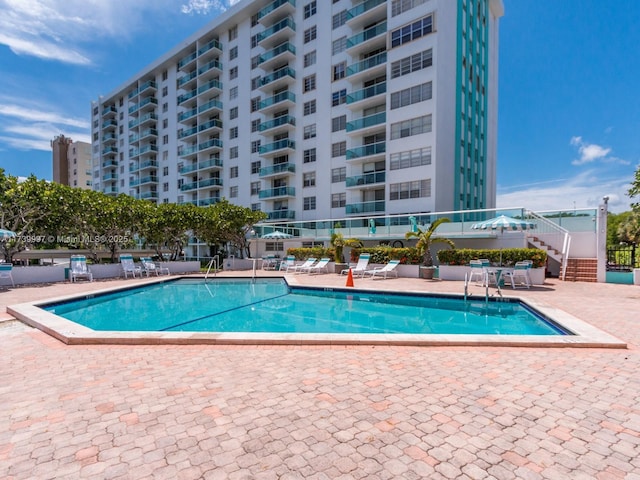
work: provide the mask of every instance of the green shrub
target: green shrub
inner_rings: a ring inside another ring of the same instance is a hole
[[[334,260],[334,251],[332,248],[328,248],[317,246],[318,247],[304,248],[291,248],[287,249],[287,254],[288,256],[292,255],[295,256],[296,260],[305,260],[312,257],[315,258],[319,258],[328,257]]]
[[[513,266],[517,261],[529,260],[533,260],[532,268],[537,268],[545,266],[547,258],[547,252],[536,248],[511,248],[499,250],[491,249],[467,249],[441,250],[436,254],[441,265],[468,265],[471,259],[487,259],[493,264],[498,264],[502,258],[502,265],[507,266]]]
[[[419,251],[414,247],[410,247],[398,248],[386,246],[377,246],[373,247],[353,248],[351,251],[351,261],[355,262],[361,253],[370,253],[370,263],[381,264],[385,264],[392,260],[400,260],[400,264],[411,264],[413,265],[422,264],[423,258]]]

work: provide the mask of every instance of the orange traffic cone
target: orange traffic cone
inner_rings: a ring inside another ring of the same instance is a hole
[[[354,283],[352,273],[351,267],[348,272],[348,274],[346,284],[347,287],[354,287]]]

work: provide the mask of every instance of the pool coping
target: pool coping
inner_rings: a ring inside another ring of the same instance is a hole
[[[505,296],[506,299],[519,301],[575,334],[556,336],[524,335],[431,334],[313,334],[291,333],[241,333],[102,331],[96,331],[44,310],[39,306],[74,299],[83,295],[73,294],[49,299],[7,306],[7,312],[24,323],[40,330],[68,345],[253,345],[304,345],[435,346],[565,347],[627,349],[626,343],[562,310],[545,304],[517,297]],[[177,280],[173,277],[153,279],[135,286],[125,286],[106,288],[91,292],[93,296],[134,288],[150,284]],[[388,291],[416,295],[430,295],[427,291]],[[302,287],[293,280],[281,277],[260,277],[284,279],[290,286]],[[357,288],[358,292],[376,293],[380,291],[370,288]],[[460,298],[461,295],[437,293],[442,297]],[[335,287],[327,290],[344,291],[349,289]],[[230,279],[245,279],[248,277],[226,277]],[[191,276],[178,278],[200,278]]]

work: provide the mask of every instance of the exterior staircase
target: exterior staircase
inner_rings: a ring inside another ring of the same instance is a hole
[[[563,257],[561,252],[549,245],[548,245],[537,237],[533,236],[528,236],[527,239],[528,243],[536,248],[547,251],[548,257],[552,258],[562,265]]]
[[[569,258],[566,267],[565,281],[597,282],[597,259],[593,258]]]

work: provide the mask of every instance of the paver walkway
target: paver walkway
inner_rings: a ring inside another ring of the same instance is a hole
[[[567,283],[551,280],[543,287],[517,293],[560,308],[628,342],[628,350],[555,348],[551,349],[488,347],[392,347],[104,346],[66,346],[47,335],[16,322],[0,323],[0,478],[31,479],[67,478],[132,479],[319,479],[336,478],[399,479],[640,479],[640,287],[603,284]],[[99,283],[0,290],[0,319],[5,305],[111,285]],[[355,280],[358,287],[462,292],[462,283],[411,279]],[[334,275],[296,275],[296,282],[343,286],[345,278]]]

